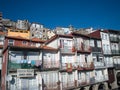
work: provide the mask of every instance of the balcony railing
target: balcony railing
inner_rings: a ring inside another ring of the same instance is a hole
[[[120,70],[120,64],[114,64],[115,69]]]
[[[50,61],[52,62],[45,60],[43,62],[43,68],[59,68],[59,61]]]
[[[94,84],[95,82],[95,77],[92,77],[88,79],[87,78],[83,79],[82,78],[78,80],[78,84],[79,86],[83,86],[91,84]]]
[[[94,62],[94,65],[96,69],[99,68],[105,68],[105,63],[103,62]]]
[[[77,65],[77,69],[80,70],[93,70],[94,69],[94,65],[93,62],[86,62],[88,63],[84,62],[77,62],[76,65]]]
[[[117,37],[110,37],[110,41],[117,42],[119,41],[119,38]]]
[[[111,50],[112,54],[116,54],[116,55],[120,54],[120,50]]]
[[[76,51],[75,46],[72,46],[72,48],[68,47],[61,48],[61,53],[74,53]]]
[[[107,74],[103,74],[105,75],[97,76],[95,77],[95,81],[96,83],[106,81],[108,80],[108,75]]]
[[[70,81],[66,82],[62,82],[62,88],[65,89],[75,87],[75,81]]]
[[[109,50],[103,50],[104,54],[111,54],[111,51]]]
[[[61,68],[59,69],[64,70],[68,70],[70,67],[71,71],[72,69],[76,69],[77,67],[76,63],[62,63],[61,66]]]
[[[91,47],[92,52],[102,52],[102,48],[95,47]]]
[[[52,82],[44,84],[43,83],[43,87],[47,89],[45,90],[58,90],[58,83],[56,82]]]
[[[105,74],[104,76],[104,80],[107,81],[108,79],[108,74]]]
[[[33,68],[35,67],[31,65],[26,63],[18,63],[11,61],[9,61],[8,65],[8,69],[11,70],[24,69],[28,69]]]
[[[82,80],[84,79],[79,79],[78,81],[78,85],[81,86],[87,85],[87,83],[86,79]]]
[[[82,46],[77,46],[77,48],[76,48],[78,52],[86,52],[90,53],[91,51],[91,47],[87,45],[80,45]]]
[[[35,69],[39,68],[40,65],[41,67],[41,61],[39,60],[9,60],[8,63],[8,69],[11,70],[24,69]]]
[[[108,75],[102,75],[101,77],[100,75],[98,79],[98,76],[94,77],[86,78],[85,76],[84,79],[80,78],[79,80],[78,78],[78,84],[79,86],[83,86],[96,83],[106,81],[108,80]]]
[[[106,67],[114,67],[113,63],[107,62],[105,62]]]
[[[95,80],[96,84],[98,82],[103,82],[104,80],[104,76],[102,74],[101,76],[97,76],[96,75]]]

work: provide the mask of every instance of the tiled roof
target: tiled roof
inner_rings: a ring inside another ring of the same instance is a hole
[[[51,47],[44,45],[46,46],[41,46],[42,49],[47,50],[53,50],[57,51],[58,49]]]
[[[15,45],[13,46],[9,46],[12,48],[16,48],[29,49],[40,49],[40,47],[33,46],[25,45]]]
[[[97,30],[93,32],[88,35],[88,36],[92,38],[101,39],[100,32],[100,30]]]
[[[21,49],[19,48],[24,49],[41,49],[46,50],[57,51],[58,49],[47,46],[41,46],[39,47],[26,45],[15,45],[13,46],[9,46],[12,48],[17,48]]]
[[[7,33],[0,31],[0,35],[5,35]]]
[[[72,34],[68,34],[62,35],[57,34],[55,35],[46,41],[45,44],[47,44],[59,37],[64,37],[69,38],[73,38],[73,35]]]
[[[31,40],[32,41],[44,43],[45,41],[44,40],[40,40],[39,38],[27,39],[20,36],[6,36],[6,38],[15,39],[21,40],[25,40],[30,41]]]
[[[89,36],[87,35],[75,32],[70,33],[75,36],[80,36],[89,38]]]
[[[45,42],[45,40],[42,40],[38,38],[33,38],[30,40],[38,42]]]

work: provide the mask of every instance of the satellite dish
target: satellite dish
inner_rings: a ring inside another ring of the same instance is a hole
[[[11,75],[7,75],[6,77],[6,81],[11,81],[12,80],[12,76]]]

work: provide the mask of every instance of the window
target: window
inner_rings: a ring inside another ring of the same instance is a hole
[[[60,42],[60,48],[71,49],[72,47],[72,42],[73,44],[72,40],[65,40],[61,39]]]
[[[42,31],[45,32],[45,30]]]
[[[27,60],[25,59],[27,59],[27,54],[24,54],[23,59]]]
[[[42,75],[43,83],[49,88],[56,88],[57,84],[56,82],[58,82],[58,73],[56,72],[44,72],[40,75]]]
[[[67,40],[67,45],[70,50],[72,47],[72,41],[71,40]]]
[[[33,32],[32,35],[33,36],[34,36]]]
[[[88,55],[85,55],[85,61],[87,64],[87,61]]]
[[[4,40],[4,36],[0,36],[0,41],[3,41]]]
[[[102,62],[103,61],[103,57],[99,57],[99,61]]]
[[[106,49],[109,51],[110,49],[109,48],[110,46],[108,44]]]
[[[93,62],[97,62],[97,55],[95,54],[93,54],[92,59],[93,57]]]
[[[97,47],[101,47],[101,41],[97,41]]]
[[[105,40],[107,40],[108,39],[106,34],[105,36]]]
[[[113,34],[110,34],[110,37],[113,38]]]
[[[104,34],[102,34],[102,39],[104,39]]]
[[[8,44],[9,45],[13,45],[14,40],[13,39],[9,39]]]
[[[103,44],[103,51],[107,50],[105,48],[105,44]]]
[[[27,41],[23,41],[23,43],[22,41],[23,45],[27,45]]]
[[[90,46],[94,47],[94,40],[90,40]]]
[[[31,42],[31,46],[36,46],[36,43],[35,42]]]

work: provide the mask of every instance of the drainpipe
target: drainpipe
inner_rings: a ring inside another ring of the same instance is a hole
[[[5,77],[7,77],[9,74],[8,67],[9,69],[9,53],[10,47],[8,46],[7,56],[6,63],[6,72],[7,72]],[[4,80],[6,81],[6,86],[7,90],[10,90],[9,85],[9,81]]]

